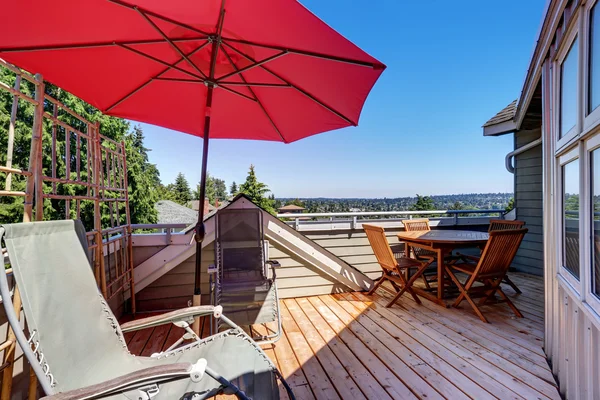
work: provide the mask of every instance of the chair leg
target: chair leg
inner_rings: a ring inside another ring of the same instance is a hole
[[[522,292],[510,278],[506,275],[505,276],[503,282],[507,284],[518,294],[522,294]]]
[[[501,282],[501,279],[499,282],[495,283],[488,279],[484,283],[490,287],[490,288],[486,295],[479,300],[478,304],[479,306],[483,306],[487,301],[493,297],[498,289]]]
[[[422,279],[425,285],[426,289],[431,289],[431,288],[427,279],[425,275],[422,275]]]
[[[450,277],[451,279],[459,289],[460,293],[461,292],[459,296],[452,305],[454,307],[458,307],[458,306],[464,299],[466,291],[465,291],[464,287],[448,266],[446,266],[446,272]]]
[[[376,284],[371,288],[367,294],[368,295],[372,295],[387,279],[386,275],[382,275],[382,276]]]
[[[462,300],[466,299],[473,309],[477,315],[483,322],[488,323],[488,321],[481,311],[470,296],[468,292],[469,288],[465,288],[460,282],[453,272],[446,266],[446,271],[450,276],[452,280],[458,287],[461,293],[455,302],[454,301],[453,307],[458,307]]]
[[[427,264],[423,264],[417,271],[407,282],[401,273],[397,274],[403,282],[402,289],[393,298],[386,306],[388,308],[392,306],[404,293],[404,292],[408,292],[413,298],[417,304],[421,304],[421,301],[417,295],[412,289],[411,287],[415,280],[422,276],[422,274],[427,266]]]
[[[502,288],[498,288],[497,290],[499,294],[503,299],[509,306],[513,311],[518,318],[523,318],[522,314],[510,299],[506,295],[501,289]]]

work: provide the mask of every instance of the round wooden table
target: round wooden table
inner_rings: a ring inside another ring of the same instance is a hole
[[[406,247],[406,255],[410,254],[410,247],[417,247],[436,252],[437,254],[437,277],[438,281],[437,294],[433,295],[430,293],[419,288],[414,288],[420,295],[439,304],[446,306],[444,300],[445,274],[444,258],[455,249],[469,247],[484,247],[489,237],[487,232],[460,230],[432,230],[428,231],[410,231],[400,232],[396,235],[400,241],[405,243]]]

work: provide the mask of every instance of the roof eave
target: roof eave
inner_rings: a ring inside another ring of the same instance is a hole
[[[517,125],[514,120],[510,120],[502,122],[496,124],[485,126],[483,128],[483,136],[499,136],[507,134],[516,132],[517,128]]]
[[[544,59],[553,38],[552,34],[548,35],[548,32],[553,33],[556,29],[561,17],[561,13],[556,10],[563,10],[569,0],[548,0],[542,20],[534,49],[525,78],[517,106],[516,114],[514,119],[518,129],[522,123],[538,82],[541,77],[541,72]]]

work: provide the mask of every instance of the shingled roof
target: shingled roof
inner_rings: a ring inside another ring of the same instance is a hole
[[[179,223],[192,224],[196,223],[198,217],[198,213],[190,208],[184,206],[169,200],[160,200],[154,205],[158,212],[158,224],[177,224]]]
[[[488,126],[495,125],[504,122],[509,121],[513,119],[516,113],[517,105],[517,100],[515,100],[512,102],[494,116],[483,125],[484,128]]]

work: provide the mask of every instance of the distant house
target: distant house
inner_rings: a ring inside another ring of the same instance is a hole
[[[278,213],[301,213],[303,212],[307,209],[293,204],[289,204],[282,207],[278,209]]]
[[[205,208],[204,209],[204,214],[208,214],[210,212],[215,210],[216,206],[211,205],[208,200],[209,199],[205,199],[204,204]],[[200,201],[198,200],[193,200],[189,202],[188,203],[188,207],[195,211],[199,211],[199,205]]]

